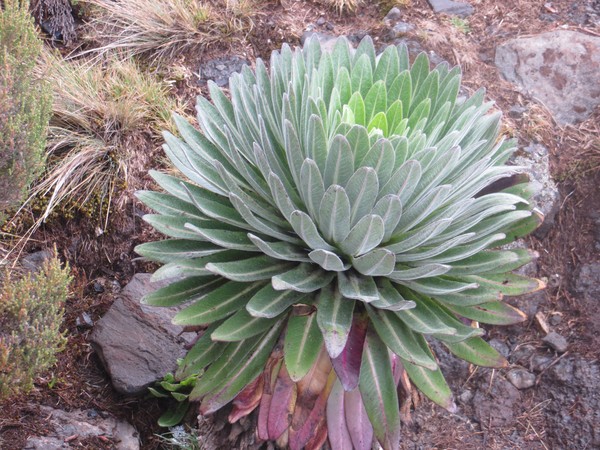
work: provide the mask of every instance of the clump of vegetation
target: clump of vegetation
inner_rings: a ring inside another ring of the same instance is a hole
[[[469,34],[471,31],[470,25],[467,19],[461,18],[456,16],[452,16],[449,20],[452,25],[453,26],[459,31],[464,34]]]
[[[183,175],[151,174],[166,193],[140,192],[138,197],[157,213],[144,219],[171,239],[138,245],[138,254],[164,265],[154,273],[154,280],[175,280],[142,300],[154,306],[179,306],[175,324],[208,327],[175,373],[178,380],[200,373],[188,399],[201,402],[200,412],[207,415],[234,401],[229,418],[232,422],[258,408],[258,437],[292,449],[319,449],[328,438],[333,449],[370,448],[372,436],[387,450],[398,448],[400,440],[399,392],[410,393],[410,382],[441,407],[455,411],[454,400],[429,343],[434,338],[455,355],[471,363],[489,367],[506,367],[508,361],[481,338],[486,332],[479,324],[515,324],[526,316],[502,300],[506,297],[536,291],[544,286],[541,281],[512,273],[537,255],[525,249],[502,250],[502,246],[536,229],[542,217],[530,208],[531,191],[526,177],[515,175],[520,169],[506,164],[516,144],[499,138],[501,113],[493,113],[482,89],[469,98],[458,99],[461,71],[442,63],[432,70],[426,54],[420,54],[410,66],[407,48],[390,46],[378,56],[371,39],[366,37],[354,52],[345,39],[338,40],[332,53],[323,53],[317,39],[310,39],[301,51],[285,47],[271,56],[270,73],[259,59],[254,72],[248,68],[230,78],[231,100],[213,83],[209,85],[211,100],[199,97],[197,107],[201,133],[179,116],[175,120],[182,139],[165,132],[167,154]]]
[[[325,3],[334,8],[341,14],[347,11],[351,12],[356,11],[357,8],[363,3],[362,0],[325,0]]]
[[[47,146],[48,154],[48,168],[33,190],[28,203],[33,206],[41,202],[44,210],[37,224],[47,219],[60,204],[63,209],[62,214],[68,214],[69,208],[78,208],[90,216],[101,217],[106,221],[116,192],[127,185],[131,140],[145,133],[153,139],[157,137],[161,129],[172,129],[171,112],[182,109],[169,93],[169,86],[141,70],[134,60],[125,60],[114,57],[107,60],[104,64],[92,65],[77,61],[66,61],[54,54],[45,51],[43,57],[45,75],[53,87],[54,102]],[[95,206],[99,209],[95,212],[85,210]]]
[[[56,354],[64,348],[66,341],[64,333],[60,331],[63,320],[63,307],[68,295],[68,289],[71,279],[68,267],[62,268],[59,260],[55,258],[46,262],[42,270],[33,276],[29,274],[18,280],[13,280],[10,274],[6,273],[0,287],[0,399],[4,399],[19,392],[27,392],[32,388],[34,379],[56,363]]]
[[[29,2],[24,0],[5,0],[0,11],[0,224],[3,220],[2,212],[17,205],[24,197],[30,184],[43,168],[45,157],[44,153],[48,123],[51,109],[51,95],[47,84],[39,79],[35,73],[35,68],[42,46],[29,11]]]
[[[170,59],[182,53],[199,50],[232,39],[240,33],[248,33],[253,25],[253,18],[257,11],[257,3],[253,0],[229,0],[216,9],[209,1],[195,0],[124,0],[117,2],[110,0],[84,0],[95,7],[95,17],[89,22],[92,30],[90,37],[101,42],[103,46],[94,52],[103,52],[117,50],[132,55],[144,54],[155,60]]]

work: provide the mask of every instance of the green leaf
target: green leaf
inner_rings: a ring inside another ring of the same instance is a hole
[[[476,283],[482,287],[494,290],[504,295],[513,296],[535,292],[544,288],[545,284],[543,281],[511,273],[503,274],[487,274],[466,276],[459,278],[463,280]]]
[[[335,272],[327,272],[316,266],[314,264],[300,263],[297,267],[287,272],[272,278],[272,285],[274,289],[279,291],[288,289],[299,292],[308,293],[316,291],[329,284],[335,276]]]
[[[450,270],[451,266],[440,264],[425,264],[425,265],[409,268],[406,266],[396,265],[395,270],[389,274],[388,278],[393,281],[398,282],[410,281],[419,279],[423,279],[435,277],[445,274]]]
[[[307,146],[307,153],[309,158],[315,161],[318,167],[325,167],[325,161],[326,163],[328,143],[322,119],[316,115],[311,115],[308,125]]]
[[[146,295],[142,298],[141,302],[148,305],[165,307],[176,306],[191,301],[196,300],[217,288],[224,283],[222,279],[212,276],[200,276],[198,277],[191,277],[171,283],[167,286],[158,289]]]
[[[373,70],[369,56],[363,53],[355,62],[354,66],[353,66],[351,75],[352,91],[359,94],[364,98],[373,84]]]
[[[395,195],[388,194],[377,201],[371,213],[379,216],[383,219],[384,225],[384,235],[382,241],[383,243],[387,243],[392,235],[401,217],[402,211],[402,204],[399,197]]]
[[[503,302],[498,301],[494,301],[472,306],[460,306],[447,304],[448,309],[461,316],[478,322],[495,325],[511,325],[525,321],[527,317],[523,312]]]
[[[507,367],[508,363],[504,357],[482,339],[478,337],[474,337],[457,343],[452,343],[444,342],[444,345],[455,355],[473,364],[486,367],[500,368]]]
[[[228,249],[252,252],[257,252],[258,250],[256,246],[250,241],[245,232],[214,229],[199,226],[186,222],[185,225],[185,230],[194,237],[189,239],[205,240],[210,242],[215,245]]]
[[[380,113],[382,113],[385,119],[385,113],[387,109],[387,93],[385,83],[381,80],[372,85],[364,99],[365,109],[365,124],[370,123],[373,118]]]
[[[411,300],[405,300],[403,297],[389,280],[385,278],[380,278],[377,282],[379,295],[380,299],[371,303],[373,307],[393,311],[399,311],[416,307],[415,306],[415,302]]]
[[[369,133],[374,132],[380,131],[383,137],[388,136],[388,128],[387,117],[385,112],[378,112],[368,123],[367,129]]]
[[[374,168],[377,173],[378,180],[381,185],[385,185],[389,180],[393,170],[394,166],[395,155],[394,150],[390,142],[386,139],[378,139],[360,163],[360,166],[370,167]]]
[[[156,262],[164,263],[168,263],[178,259],[189,259],[207,256],[224,251],[224,249],[207,242],[197,241],[192,241],[184,239],[168,239],[164,240],[141,244],[135,247],[135,252],[144,257]]]
[[[286,242],[268,242],[254,235],[249,233],[248,237],[259,250],[271,257],[279,260],[303,262],[311,262],[303,248]]]
[[[248,311],[244,309],[240,309],[237,313],[225,320],[216,330],[211,333],[211,338],[215,341],[237,341],[244,340],[264,332],[273,326],[277,321],[279,317],[271,318],[264,318],[251,316]]]
[[[328,271],[340,272],[346,270],[350,267],[350,264],[344,263],[340,257],[334,253],[324,250],[314,250],[309,253],[310,259],[316,263],[324,269]]]
[[[373,77],[374,81],[381,80],[386,84],[386,88],[389,88],[399,72],[399,58],[397,49],[393,46],[388,46],[379,57]]]
[[[254,317],[273,318],[281,314],[292,305],[302,303],[307,296],[292,290],[277,291],[270,285],[266,285],[250,299],[246,306],[246,310]]]
[[[185,416],[188,411],[190,404],[187,402],[178,402],[170,408],[163,414],[162,414],[158,420],[158,425],[165,428],[169,427],[173,427],[179,424],[183,420]]]
[[[210,263],[205,266],[207,270],[230,280],[242,282],[249,282],[265,280],[269,279],[273,276],[286,271],[293,265],[288,262],[283,262],[265,255],[261,255],[239,261],[218,263]]]
[[[220,342],[216,342],[211,339],[211,333],[220,325],[219,321],[205,330],[202,336],[187,353],[176,373],[176,379],[182,380],[199,373],[208,365],[217,359],[225,350],[226,344]]]
[[[352,323],[353,314],[355,302],[349,299],[345,299],[334,286],[330,285],[325,287],[319,292],[317,307],[317,322],[322,333],[327,351],[331,358],[335,358],[339,356],[346,344]]]
[[[210,293],[198,301],[177,313],[173,319],[173,323],[180,325],[197,325],[208,324],[228,316],[232,314],[245,306],[248,301],[264,284],[259,282],[255,283],[241,283],[230,281]]]
[[[202,401],[200,408],[200,413],[204,415],[214,412],[228,403],[251,382],[261,374],[276,342],[281,332],[283,319],[258,340],[258,344],[253,347],[250,354],[246,353],[245,357],[238,359],[238,363],[227,371],[226,375],[221,378],[216,378],[220,382],[208,392]],[[205,377],[210,376],[207,370]]]
[[[360,273],[364,275],[375,276],[388,276],[393,272],[396,261],[395,254],[386,249],[378,248],[358,257],[352,259],[352,267]]]
[[[201,227],[205,222],[184,217],[178,216],[155,215],[151,214],[147,214],[143,216],[143,220],[149,224],[158,231],[165,235],[173,238],[189,240],[203,241],[207,240],[204,237],[200,236],[189,229],[188,224],[196,224]]]
[[[452,393],[440,369],[431,370],[421,366],[413,364],[409,361],[402,359],[403,366],[411,380],[419,390],[435,403],[453,413],[457,410],[453,399]],[[421,337],[417,337],[417,341],[423,350],[433,359],[434,356],[425,340]]]
[[[350,231],[350,202],[344,188],[338,185],[331,185],[325,192],[320,203],[319,212],[319,225],[325,239],[329,241],[340,242],[344,240],[348,235]]]
[[[370,421],[373,426],[375,435],[384,450],[398,449],[400,440],[400,420],[396,388],[391,369],[390,356],[386,347],[380,340],[373,330],[369,329],[364,347],[360,373],[359,389]]]
[[[352,272],[337,272],[338,284],[338,289],[342,296],[348,299],[360,300],[367,303],[379,299],[377,287],[372,277],[366,276],[362,276]]]
[[[292,315],[288,321],[287,329],[284,342],[284,358],[285,364],[291,379],[296,383],[307,374],[314,364],[321,350],[323,343],[323,339],[320,331],[317,325],[317,314],[314,313],[306,315]]]
[[[349,180],[345,189],[351,206],[350,217],[350,226],[354,225],[362,217],[370,213],[374,206],[378,195],[379,185],[376,170],[370,167],[359,167]]]
[[[182,216],[202,220],[206,220],[206,216],[191,203],[180,199],[172,195],[150,191],[139,191],[134,195],[143,203],[154,211],[164,215]]]
[[[323,173],[324,185],[326,188],[332,185],[336,185],[345,186],[348,181],[354,172],[354,163],[353,165],[354,156],[351,151],[350,145],[347,139],[341,135],[336,135],[332,140],[327,157],[324,174]]]
[[[310,159],[305,159],[302,165],[300,175],[301,185],[299,186],[301,195],[309,213],[313,217],[317,217],[320,204],[323,198],[325,191],[322,176],[316,162]]]
[[[418,344],[416,336],[400,319],[395,312],[383,310],[379,310],[366,305],[366,308],[374,328],[381,339],[395,354],[415,364],[434,370],[438,367],[434,359],[429,356]]]
[[[376,247],[382,240],[384,236],[384,223],[382,217],[372,214],[360,218],[357,224],[353,226],[347,238],[342,241],[339,246],[342,251],[347,255],[352,256],[359,256],[368,252]]]
[[[315,224],[309,215],[299,210],[295,210],[290,217],[290,222],[295,231],[310,248],[314,250],[322,249],[332,251],[335,249],[325,241],[319,233]]]

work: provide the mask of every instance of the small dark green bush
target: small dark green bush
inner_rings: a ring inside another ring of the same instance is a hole
[[[51,94],[49,88],[35,76],[34,70],[42,45],[37,35],[33,21],[28,9],[30,3],[26,0],[4,0],[4,9],[0,8],[0,223],[2,219],[2,212],[16,205],[24,197],[28,186],[43,167],[46,136],[51,109]]]
[[[42,271],[32,276],[28,275],[18,280],[13,280],[8,273],[0,290],[0,400],[22,391],[26,392],[32,388],[34,378],[56,363],[56,354],[64,348],[67,339],[60,330],[63,320],[63,306],[68,294],[68,287],[71,280],[68,267],[62,268],[58,259],[52,259],[45,264]]]

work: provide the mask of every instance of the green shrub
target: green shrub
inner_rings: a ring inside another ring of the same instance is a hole
[[[492,113],[483,91],[459,100],[460,70],[443,63],[432,70],[424,53],[410,65],[406,47],[389,47],[377,57],[371,38],[364,39],[355,51],[341,38],[331,53],[323,53],[316,38],[295,52],[286,46],[270,60],[270,73],[259,59],[254,72],[247,68],[230,79],[231,100],[214,83],[209,85],[212,102],[200,97],[196,106],[202,134],[180,117],[175,117],[182,139],[165,132],[165,151],[184,176],[151,173],[166,193],[140,192],[138,197],[158,214],[144,216],[147,222],[172,239],[137,246],[138,254],[163,264],[153,279],[174,281],[143,299],[152,306],[184,306],[174,317],[175,324],[209,327],[185,358],[176,375],[178,379],[201,373],[188,399],[201,401],[200,413],[210,414],[233,400],[232,422],[260,405],[257,436],[294,449],[318,449],[328,436],[333,449],[368,448],[373,435],[384,449],[398,449],[400,428],[398,382],[409,379],[431,400],[454,411],[453,397],[426,337],[440,341],[451,353],[474,364],[503,368],[508,362],[482,339],[480,324],[513,324],[524,320],[524,314],[501,300],[542,288],[543,282],[511,273],[536,255],[524,249],[496,249],[537,228],[542,217],[531,211],[529,183],[506,163],[516,144],[498,138],[501,113]]]
[[[32,388],[34,378],[52,366],[56,361],[56,353],[61,351],[66,343],[66,338],[60,330],[63,319],[63,306],[68,294],[68,287],[71,280],[68,267],[63,269],[57,258],[46,262],[42,271],[32,276],[27,275],[18,280],[13,280],[7,273],[0,291],[0,400],[22,391],[26,392]]]
[[[7,209],[16,205],[26,193],[28,186],[43,167],[46,136],[51,107],[51,95],[47,85],[34,76],[34,69],[41,50],[42,44],[37,35],[33,20],[28,10],[29,2],[25,0],[4,0],[4,9],[0,9],[0,214]]]

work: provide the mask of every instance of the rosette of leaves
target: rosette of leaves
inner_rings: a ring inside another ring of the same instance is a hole
[[[197,374],[192,374],[178,381],[172,373],[167,373],[160,382],[157,382],[154,387],[147,387],[150,393],[153,397],[165,399],[170,402],[168,410],[158,419],[159,426],[166,427],[172,427],[178,424],[183,420],[189,409],[189,394],[194,387],[197,380]]]
[[[498,138],[500,114],[491,112],[492,103],[484,102],[484,91],[459,100],[460,70],[441,64],[431,70],[426,54],[419,55],[411,66],[406,48],[389,46],[378,56],[368,37],[355,50],[342,38],[328,54],[314,38],[301,49],[284,48],[271,56],[269,71],[259,59],[254,72],[247,67],[230,79],[230,99],[214,84],[208,85],[212,102],[200,97],[196,106],[201,132],[180,117],[174,116],[182,139],[165,132],[165,151],[182,176],[151,172],[165,192],[140,192],[139,199],[156,212],[144,219],[170,239],[137,246],[138,254],[164,265],[154,273],[155,280],[172,279],[171,284],[145,297],[146,304],[181,308],[173,320],[179,325],[208,327],[177,372],[179,379],[203,371],[189,398],[201,402],[200,413],[211,413],[233,400],[232,422],[260,405],[257,435],[293,449],[318,448],[328,437],[332,448],[370,448],[373,435],[386,450],[399,447],[399,386],[414,385],[440,406],[453,409],[452,396],[428,342],[435,338],[457,356],[475,364],[501,368],[507,361],[484,341],[478,323],[512,324],[523,320],[523,314],[502,301],[504,297],[536,291],[543,283],[512,273],[535,256],[525,249],[494,250],[537,228],[542,217],[530,210],[528,181],[505,164],[516,145]]]

